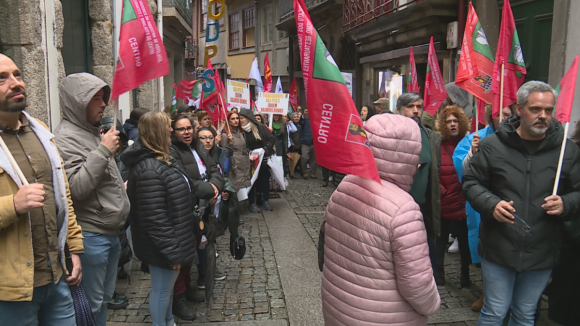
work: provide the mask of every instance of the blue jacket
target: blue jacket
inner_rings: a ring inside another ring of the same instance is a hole
[[[468,233],[470,251],[471,253],[472,263],[480,263],[481,258],[478,252],[479,236],[479,225],[481,220],[480,213],[474,210],[470,203],[466,202],[466,209]],[[471,133],[462,139],[458,144],[453,155],[453,161],[460,181],[462,181],[463,174],[464,172],[462,163],[468,153],[471,149],[471,144],[475,133]],[[479,130],[480,140],[481,140],[490,135],[495,133],[494,129],[490,126],[486,127],[486,128]]]
[[[302,145],[313,145],[313,138],[311,126],[309,118],[305,118],[305,117],[306,116],[302,115],[299,122],[300,126],[302,127],[301,132],[301,136],[300,140]]]

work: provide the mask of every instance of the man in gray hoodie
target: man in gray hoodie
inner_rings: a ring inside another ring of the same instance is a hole
[[[99,130],[100,122],[110,97],[111,89],[105,82],[93,75],[86,73],[71,74],[64,80],[60,88],[60,100],[63,118],[55,133],[57,146],[64,161],[74,207],[78,222],[82,229],[85,250],[81,258],[84,277],[82,283],[98,326],[105,326],[107,317],[107,305],[111,300],[114,292],[117,268],[121,248],[118,238],[129,213],[130,205],[120,173],[115,163],[114,154],[119,149],[119,132],[112,128],[101,137]]]

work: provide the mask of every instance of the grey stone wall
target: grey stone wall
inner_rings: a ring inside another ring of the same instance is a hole
[[[47,96],[45,79],[46,67],[46,59],[45,50],[42,44],[42,27],[41,23],[44,19],[40,1],[36,0],[0,0],[0,45],[3,53],[13,59],[22,72],[26,86],[28,107],[27,111],[35,117],[48,124],[50,115],[46,100]],[[54,0],[56,19],[55,29],[58,58],[58,68],[59,84],[64,78],[65,74],[64,65],[60,51],[63,45],[63,20],[61,2],[58,0]]]

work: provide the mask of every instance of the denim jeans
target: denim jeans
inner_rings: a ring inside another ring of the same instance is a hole
[[[512,268],[492,262],[482,257],[481,263],[484,291],[484,304],[479,317],[478,326],[501,326],[509,309],[511,308],[510,320],[508,326],[533,326],[538,301],[545,288],[552,271],[550,270],[529,271],[517,272]]]
[[[39,325],[48,326],[76,326],[75,313],[71,293],[67,284],[64,280],[66,276],[65,274],[57,284],[50,283],[44,286],[34,288],[31,302],[12,302],[0,301],[0,325],[4,325],[35,326]]]
[[[90,306],[96,321],[97,326],[106,326],[107,314],[107,305],[112,299],[115,288],[118,263],[121,249],[119,238],[116,236],[106,235],[83,231],[83,236],[84,254],[80,255],[83,271],[82,284]]]
[[[173,292],[175,283],[180,271],[178,270],[171,270],[159,267],[153,265],[149,265],[151,278],[151,292],[149,302],[149,307],[152,319],[153,326],[171,326],[174,324],[174,320],[172,312]]]

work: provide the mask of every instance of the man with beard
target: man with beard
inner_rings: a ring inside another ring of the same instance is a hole
[[[561,124],[552,118],[555,104],[555,93],[552,87],[540,81],[530,81],[521,86],[517,95],[517,116],[513,116],[501,123],[496,133],[485,138],[480,144],[463,176],[463,189],[466,198],[481,215],[479,251],[480,255],[485,299],[477,325],[502,325],[507,312],[511,309],[510,325],[533,325],[537,303],[548,281],[552,270],[559,263],[559,253],[562,241],[562,224],[567,219],[577,218],[580,207],[580,149],[568,139],[557,196],[552,194],[561,144],[565,136]]]
[[[421,209],[427,233],[430,258],[435,277],[436,261],[435,239],[440,236],[441,230],[440,222],[441,216],[441,199],[440,178],[439,174],[441,163],[441,139],[439,135],[428,126],[421,123],[421,118],[423,114],[423,100],[420,94],[413,92],[409,92],[401,95],[396,102],[397,113],[412,119],[417,122],[421,130],[422,146],[419,163],[411,189],[409,192]]]
[[[0,272],[0,313],[2,325],[76,325],[74,308],[69,285],[78,285],[81,281],[81,261],[78,255],[83,253],[83,240],[80,228],[77,224],[63,164],[53,141],[54,137],[43,123],[34,119],[26,111],[26,92],[21,73],[12,60],[0,53],[0,135],[30,185],[24,185],[13,166],[9,162],[7,153],[0,147]],[[65,262],[65,249],[66,245],[71,252],[72,270],[67,270]]]
[[[85,73],[67,75],[60,88],[60,102],[63,115],[63,119],[56,131],[56,141],[65,164],[75,211],[78,217],[78,222],[82,228],[85,252],[81,259],[85,272],[82,284],[98,326],[105,326],[107,317],[107,305],[112,299],[114,291],[118,264],[121,248],[118,236],[123,228],[130,208],[122,177],[117,167],[114,156],[119,148],[119,132],[113,127],[101,136],[100,131],[101,120],[112,90],[105,82],[93,75]]]

